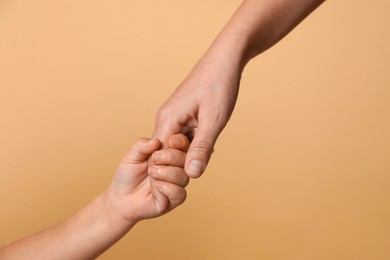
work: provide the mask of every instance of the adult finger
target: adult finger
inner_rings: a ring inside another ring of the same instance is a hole
[[[178,185],[182,187],[186,187],[189,183],[189,177],[185,174],[184,169],[180,167],[164,166],[152,166],[148,168],[148,174],[153,178],[158,180],[172,183]]]
[[[218,128],[214,128],[210,122],[206,124],[200,122],[199,125],[186,157],[185,170],[188,176],[193,178],[197,178],[201,176],[205,169],[212,154],[214,145],[218,136],[220,132]]]
[[[182,132],[182,127],[172,114],[161,108],[158,112],[156,117],[154,130],[153,135],[154,138],[158,138],[162,143],[163,144],[163,148],[168,147],[168,141],[169,137]]]
[[[187,152],[190,146],[190,142],[188,138],[183,134],[176,134],[171,136],[170,136],[168,140],[168,144],[169,148],[176,149],[180,150],[184,152]]]

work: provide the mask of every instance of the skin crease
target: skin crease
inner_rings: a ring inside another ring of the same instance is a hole
[[[325,0],[248,0],[243,2],[236,12],[217,37],[213,43],[186,78],[162,106],[157,113],[154,136],[160,139],[164,144],[169,136],[176,133],[185,133],[192,129],[195,134],[186,158],[185,168],[187,175],[193,178],[197,178],[204,172],[213,150],[214,146],[219,135],[226,125],[233,111],[237,98],[242,71],[250,59],[265,51],[281,39]]]
[[[0,250],[0,259],[84,259],[94,259],[106,250],[122,237],[138,222],[145,219],[157,217],[167,213],[183,203],[186,198],[185,188],[189,182],[189,178],[185,173],[183,168],[185,159],[185,154],[189,146],[189,140],[183,135],[174,135],[169,140],[168,149],[158,150],[162,144],[156,139],[140,138],[132,147],[122,160],[108,189],[98,196],[90,203],[65,221],[31,236],[19,240],[5,247]],[[156,181],[156,189],[168,199],[168,203],[163,207],[157,208],[152,194],[150,182],[152,178]]]
[[[250,60],[269,48],[280,40],[325,0],[245,0],[189,74],[160,108],[156,117],[153,139],[141,139],[130,150],[121,163],[110,187],[78,212],[64,221],[34,235],[19,240],[0,249],[0,259],[94,259],[120,239],[140,220],[159,216],[168,212],[184,202],[186,195],[185,188],[189,181],[189,177],[196,178],[202,175],[207,165],[218,137],[230,118],[237,99],[242,71]],[[191,145],[185,135],[175,135],[181,133],[188,135],[192,141]]]

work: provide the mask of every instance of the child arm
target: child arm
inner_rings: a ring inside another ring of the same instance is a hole
[[[183,169],[185,153],[181,152],[177,153],[174,149],[160,151],[163,157],[172,158],[179,155],[181,159],[175,161],[177,165],[163,165],[171,171],[175,172],[174,177],[159,176],[158,189],[167,197],[170,202],[165,211],[159,211],[156,207],[148,173],[149,159],[153,152],[159,150],[160,142],[156,139],[149,140],[145,138],[137,141],[123,159],[119,166],[111,186],[86,206],[64,221],[36,234],[19,240],[5,247],[0,250],[0,259],[38,259],[42,260],[49,259],[93,259],[105,251],[122,237],[139,221],[143,219],[155,217],[163,214],[184,202],[185,198],[185,192],[184,188],[188,181]],[[160,172],[159,166],[155,164],[154,169]],[[168,153],[176,153],[172,157]]]

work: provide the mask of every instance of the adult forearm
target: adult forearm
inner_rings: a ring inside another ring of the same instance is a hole
[[[185,170],[189,177],[196,178],[202,175],[205,169],[213,151],[214,146],[219,135],[227,123],[234,109],[238,93],[242,72],[249,60],[269,48],[281,39],[325,0],[245,0],[240,6],[190,73],[160,109],[157,115],[154,135],[165,143],[169,135],[181,132],[186,133],[195,133],[186,159]]]
[[[218,55],[223,55],[226,61],[233,61],[233,65],[239,63],[242,70],[247,62],[251,59],[269,48],[279,41],[315,9],[326,0],[245,0],[240,6],[226,25],[215,40],[208,52],[219,53]]]

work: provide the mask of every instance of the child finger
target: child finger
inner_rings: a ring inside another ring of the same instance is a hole
[[[148,169],[148,173],[152,178],[178,185],[184,188],[189,184],[190,179],[186,174],[184,170],[185,169],[180,167],[164,166],[150,166]]]
[[[187,194],[186,190],[182,187],[168,182],[161,181],[157,181],[156,184],[156,188],[164,195],[169,199],[170,203],[171,209],[176,207],[184,202],[186,198]]]
[[[151,154],[159,149],[160,145],[161,145],[158,139],[141,138],[137,140],[124,157],[122,161],[124,163],[137,163],[142,162],[148,159]]]
[[[154,152],[151,158],[152,158],[152,162],[157,165],[169,165],[173,166],[184,167],[185,160],[186,156],[186,153],[182,151],[175,149],[165,149]]]

